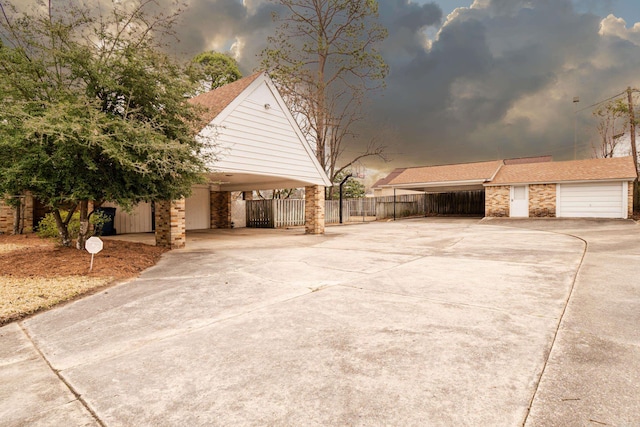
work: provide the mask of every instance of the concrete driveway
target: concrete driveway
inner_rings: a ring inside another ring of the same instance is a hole
[[[88,426],[263,425],[286,426],[329,425],[436,425],[547,426],[632,425],[640,421],[640,353],[638,331],[640,320],[640,230],[633,221],[485,220],[435,218],[328,228],[325,236],[304,236],[301,230],[233,230],[190,234],[187,249],[167,253],[159,264],[145,272],[139,279],[0,329],[0,424],[7,426],[40,425]]]

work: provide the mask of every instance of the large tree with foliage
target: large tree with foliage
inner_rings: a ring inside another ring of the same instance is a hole
[[[209,142],[194,139],[198,114],[184,96],[193,90],[181,67],[160,51],[156,40],[169,34],[176,15],[152,15],[151,11],[159,6],[155,0],[142,0],[138,3],[113,1],[111,11],[72,7],[68,2],[50,0],[48,7],[36,6],[23,13],[5,1],[1,3],[0,35],[4,42],[0,47],[0,149],[0,194],[16,194],[27,191],[52,208],[63,245],[71,245],[67,226],[73,210],[80,209],[81,233],[77,246],[82,249],[88,232],[88,202],[114,201],[125,207],[143,201],[180,198],[188,194],[193,183],[199,181],[206,162]],[[65,218],[62,211],[70,212]]]
[[[364,150],[352,156],[346,156],[345,151],[356,139],[356,126],[363,118],[362,107],[367,94],[382,87],[388,68],[375,46],[386,37],[387,32],[378,22],[378,5],[376,0],[272,0],[285,11],[285,15],[274,15],[274,20],[279,24],[274,35],[268,39],[268,46],[262,53],[262,65],[274,79],[288,104],[315,148],[318,160],[333,182],[340,172],[347,170],[355,162],[367,156],[384,156],[384,147],[376,141],[369,142]]]
[[[357,198],[361,198],[365,197],[366,189],[364,185],[358,178],[354,176],[350,176],[344,183],[343,188],[343,198],[348,199]],[[332,199],[340,199],[339,188],[340,184],[349,174],[343,171],[336,176],[334,180],[334,189],[336,189],[332,194]]]
[[[192,59],[187,68],[187,72],[193,82],[198,84],[197,93],[207,92],[208,91],[238,80],[242,77],[237,61],[228,54],[211,51],[206,51],[197,55]]]

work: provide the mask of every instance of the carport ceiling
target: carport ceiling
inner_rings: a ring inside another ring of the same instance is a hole
[[[209,174],[209,182],[213,185],[220,185],[220,191],[241,191],[264,190],[291,188],[301,188],[312,184],[298,180],[277,176],[241,173],[225,172],[223,173],[215,173]]]

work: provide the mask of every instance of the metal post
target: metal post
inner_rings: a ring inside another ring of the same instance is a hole
[[[342,181],[339,186],[339,223],[342,224],[343,222],[343,214],[342,210],[343,206],[343,186],[345,183],[352,175],[351,173],[348,173]]]
[[[394,222],[396,219],[396,188],[394,188],[393,203],[393,216]]]
[[[573,98],[574,110],[574,160],[577,160],[577,105],[579,101],[579,97],[575,97]]]

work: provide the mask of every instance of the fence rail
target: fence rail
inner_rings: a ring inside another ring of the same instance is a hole
[[[471,191],[467,192],[428,194],[418,194],[343,200],[343,207],[342,212],[343,222],[349,222],[353,218],[372,218],[381,219],[425,215],[484,215],[484,191]],[[305,225],[305,201],[301,199],[275,199],[273,200],[263,200],[247,201],[247,227],[262,228],[273,228]],[[339,200],[326,200],[325,205],[325,224],[332,224],[339,223],[340,216],[339,207]]]
[[[339,223],[340,219],[339,200],[325,200],[325,224],[334,224]],[[350,205],[343,199],[343,222],[349,222],[351,214],[350,209]]]
[[[283,227],[300,226],[305,224],[305,201],[301,199],[274,199],[274,210],[275,220],[274,224],[276,228]]]

